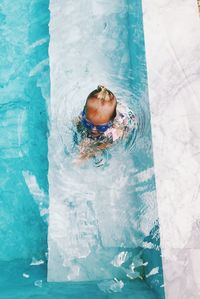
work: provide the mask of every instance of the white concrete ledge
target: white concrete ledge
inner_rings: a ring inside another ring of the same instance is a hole
[[[200,280],[199,271],[197,266],[200,262],[200,228],[199,224],[200,214],[199,192],[200,178],[200,79],[200,26],[197,5],[196,1],[186,0],[169,1],[165,0],[143,0],[144,25],[149,91],[155,168],[159,214],[161,229],[161,243],[164,262],[165,283],[167,299],[184,299],[200,298]]]

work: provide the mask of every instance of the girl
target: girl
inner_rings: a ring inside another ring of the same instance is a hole
[[[79,145],[80,152],[79,157],[76,162],[83,160],[96,155],[102,150],[108,148],[113,145],[116,141],[126,137],[130,131],[137,128],[137,119],[135,114],[127,107],[118,101],[113,93],[104,86],[100,84],[96,89],[89,94],[82,112],[80,114],[75,121],[77,129],[81,136],[81,141]]]

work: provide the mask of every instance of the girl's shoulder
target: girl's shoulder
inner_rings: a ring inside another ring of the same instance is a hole
[[[113,122],[113,126],[106,131],[105,134],[105,135],[110,137],[111,139],[112,137],[112,141],[115,141],[122,138],[127,136],[130,133],[128,132],[133,132],[133,130],[137,129],[138,125],[138,122],[136,114],[125,104],[118,101],[117,106],[116,116]]]
[[[129,108],[126,104],[119,101],[118,100],[117,109],[117,113],[113,123],[114,126],[125,128],[134,129],[132,128],[137,128],[138,124],[138,120],[137,116],[133,110]]]
[[[81,120],[81,115],[80,115],[73,117],[72,122],[73,125],[76,126],[80,124]]]

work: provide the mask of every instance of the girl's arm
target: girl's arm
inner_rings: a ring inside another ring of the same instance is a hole
[[[85,160],[95,156],[96,155],[98,155],[101,151],[102,150],[110,147],[111,145],[112,147],[112,143],[107,142],[99,145],[98,146],[96,142],[91,142],[90,140],[86,139],[81,142],[79,147],[80,151],[78,158],[74,160],[74,162],[79,164]]]
[[[86,159],[94,156],[100,153],[101,151],[102,150],[110,147],[111,145],[112,147],[112,143],[103,143],[98,145],[95,143],[93,143],[87,144],[83,142],[84,143],[80,144],[80,152],[79,159]]]

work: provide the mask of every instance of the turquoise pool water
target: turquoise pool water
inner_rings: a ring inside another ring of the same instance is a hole
[[[47,240],[48,218],[48,184],[47,175],[48,171],[47,146],[47,140],[49,133],[48,109],[50,94],[50,78],[48,53],[49,39],[49,30],[48,26],[50,17],[49,6],[49,1],[43,0],[36,0],[30,1],[20,0],[14,3],[8,1],[0,0],[0,15],[1,53],[0,58],[2,70],[0,78],[1,97],[0,106],[0,182],[1,186],[0,207],[0,298],[4,299],[11,298],[105,298],[126,298],[143,299],[164,298],[163,289],[162,266],[160,257],[159,238],[159,231],[156,225],[149,238],[154,245],[152,249],[143,249],[144,260],[149,260],[149,265],[144,272],[148,273],[157,266],[160,270],[154,275],[150,275],[144,280],[123,281],[124,286],[122,291],[119,281],[111,281],[107,287],[106,282],[76,283],[47,283],[47,270],[48,248]],[[135,12],[127,17],[130,25],[129,38],[131,63],[132,67],[131,82],[135,99],[139,102],[141,96],[147,88],[147,81],[141,11],[141,1],[134,1]],[[135,163],[142,170],[153,166],[151,148],[146,156],[140,152],[134,151]],[[154,176],[147,182],[138,182],[138,190],[136,197],[145,190],[155,190]],[[145,105],[144,111],[140,110],[143,120],[140,132],[149,137],[151,133],[149,129],[145,131],[145,125],[149,120],[148,110]],[[133,33],[135,42],[132,46]],[[147,237],[146,242],[150,242]]]
[[[48,49],[49,36],[48,29],[49,16],[48,1],[20,1],[15,2],[1,1],[0,6],[1,58],[1,70],[0,84],[1,88],[0,125],[0,133],[1,139],[0,143],[1,183],[1,218],[0,241],[2,245],[0,249],[0,260],[10,260],[20,258],[29,258],[33,256],[40,258],[44,257],[47,249],[46,237],[47,233],[47,224],[44,216],[39,215],[48,202],[44,198],[48,193],[47,172],[48,168],[47,153],[47,111],[46,106],[48,101],[50,89],[49,78]],[[35,178],[37,182],[37,188],[33,181],[32,194],[25,181]]]

